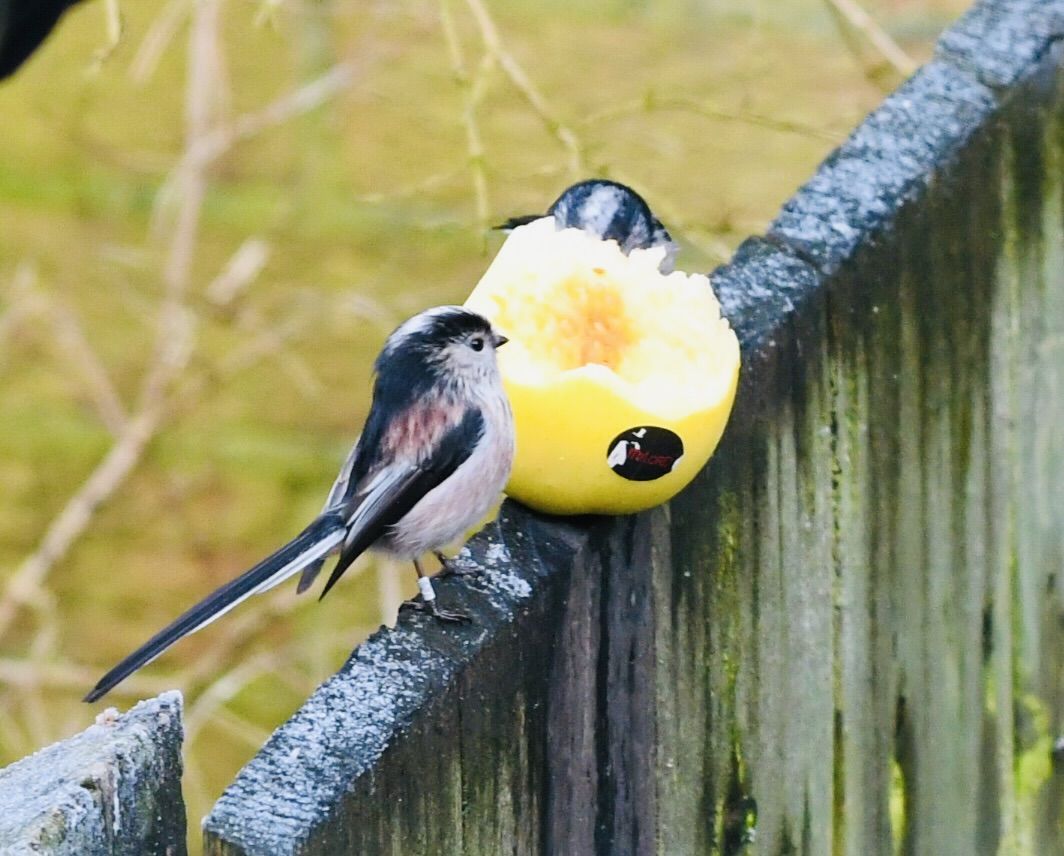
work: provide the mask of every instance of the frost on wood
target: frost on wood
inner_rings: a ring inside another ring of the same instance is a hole
[[[464,549],[455,562],[461,572],[478,571],[477,575],[442,581],[436,588],[441,599],[474,616],[472,625],[462,628],[440,625],[424,616],[401,612],[396,628],[379,632],[357,648],[339,674],[327,681],[273,737],[224,794],[205,821],[208,851],[276,855],[300,852],[359,852],[363,841],[345,837],[347,829],[363,829],[357,815],[370,794],[414,786],[429,779],[454,785],[452,765],[463,742],[504,730],[477,727],[477,718],[483,716],[482,695],[465,691],[474,662],[476,674],[493,672],[495,687],[510,687],[517,696],[542,680],[552,627],[544,615],[557,604],[531,603],[533,595],[554,584],[548,578],[567,565],[573,551],[572,527],[548,522],[531,513],[506,504],[498,520]],[[452,816],[426,817],[437,853],[461,853]],[[385,755],[393,759],[413,747],[415,754],[401,765],[411,773],[394,784],[384,784],[375,773]],[[422,758],[415,749],[424,730],[439,728],[448,747]],[[415,811],[414,801],[388,797],[388,804],[398,812]],[[518,638],[513,627],[534,617],[537,629]],[[431,721],[423,713],[434,708],[446,722]],[[339,826],[329,821],[348,811],[352,812]],[[483,754],[486,759],[503,748],[493,745]],[[522,823],[534,814],[520,813]],[[513,647],[524,649],[523,659]]]
[[[122,716],[111,710],[102,713],[95,724],[76,736],[48,747],[0,771],[0,852],[6,854],[38,853],[89,856],[96,854],[129,854],[133,856],[185,854],[185,811],[181,791],[182,698],[176,691],[140,703]]]

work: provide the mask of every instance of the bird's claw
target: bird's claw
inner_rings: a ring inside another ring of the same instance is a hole
[[[454,577],[463,578],[479,577],[484,570],[480,567],[476,566],[468,567],[461,566],[457,564],[451,558],[446,560],[441,560],[441,569],[435,576],[436,579],[446,579]]]
[[[472,618],[466,613],[455,611],[449,611],[436,608],[429,610],[435,619],[441,623],[472,624]]]
[[[468,568],[463,568],[456,563],[456,560],[448,557],[440,551],[437,550],[432,552],[441,565],[441,569],[435,576],[436,579],[446,579],[452,577],[473,577],[477,576],[481,573],[482,568],[475,566]]]
[[[403,602],[399,610],[408,609],[419,612],[426,612],[433,616],[436,620],[442,623],[467,624],[472,622],[472,618],[466,614],[461,612],[445,610],[439,607],[435,601],[412,600]]]

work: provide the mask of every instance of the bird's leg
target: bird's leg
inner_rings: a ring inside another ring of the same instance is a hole
[[[464,568],[459,566],[451,559],[446,556],[439,550],[432,550],[433,554],[439,561],[441,565],[441,569],[434,577],[438,579],[445,579],[451,577],[470,577],[479,576],[482,571],[481,567]]]
[[[438,606],[431,579],[424,571],[418,559],[413,560],[418,577],[418,583],[422,597],[422,601],[407,601],[401,606],[408,608],[429,613],[440,622],[447,623],[471,623],[471,618],[466,614],[454,611],[445,611]]]

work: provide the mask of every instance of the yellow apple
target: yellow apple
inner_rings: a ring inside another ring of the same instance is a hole
[[[465,305],[487,317],[510,341],[499,352],[499,361],[516,420],[517,450],[507,494],[531,507],[554,514],[632,513],[667,501],[693,479],[718,445],[734,401],[740,361],[738,341],[721,312],[706,275],[658,271],[664,249],[634,250],[626,256],[614,241],[603,241],[577,229],[558,229],[549,216],[513,230]]]

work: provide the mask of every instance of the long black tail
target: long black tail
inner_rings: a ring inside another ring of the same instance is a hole
[[[328,513],[320,516],[293,540],[252,568],[217,590],[187,611],[110,670],[84,698],[84,702],[94,702],[131,674],[153,660],[179,640],[208,624],[231,609],[251,595],[268,590],[313,562],[327,555],[342,542],[346,531],[344,521],[338,513]]]

